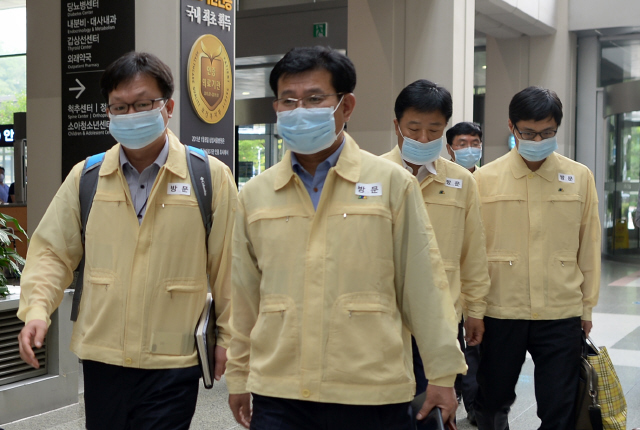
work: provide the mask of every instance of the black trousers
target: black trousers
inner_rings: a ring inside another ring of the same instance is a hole
[[[412,430],[412,422],[409,403],[382,405],[349,405],[330,403],[323,403],[270,397],[253,394],[253,411],[250,428],[252,430],[351,430],[356,429],[379,430]]]
[[[574,407],[578,384],[578,373],[581,350],[581,322],[579,317],[559,320],[506,320],[484,317],[485,331],[481,349],[481,358],[477,377],[479,388],[475,404],[476,416],[479,430],[508,430],[508,413],[516,398],[515,387],[528,350],[531,355],[535,366],[534,374],[535,392],[537,404],[537,414],[542,421],[540,430],[567,430],[575,428],[574,417]]]
[[[200,370],[198,366],[186,368],[153,370],[128,368],[93,361],[83,360],[83,367],[85,390],[84,394],[85,402],[86,428],[90,430],[162,430],[189,429],[196,405],[199,386]]]
[[[464,339],[464,330],[463,332],[464,319],[459,324],[459,330],[458,339],[461,349],[465,356],[466,363],[468,367],[467,373],[464,375],[457,375],[455,386],[457,393],[461,393],[465,409],[468,413],[475,409],[474,408],[475,399],[477,394],[478,388],[476,377],[480,359],[480,345],[472,346],[467,345]]]

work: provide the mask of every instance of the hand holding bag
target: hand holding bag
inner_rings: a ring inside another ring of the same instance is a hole
[[[597,374],[597,395],[596,402],[600,404],[601,408],[601,417],[602,425],[601,429],[608,430],[625,430],[626,426],[627,406],[622,387],[612,362],[608,354],[606,347],[597,348],[591,338],[587,338],[585,342],[587,347],[586,354],[582,356]],[[599,427],[591,427],[595,430],[599,430]]]
[[[587,344],[585,335],[583,331],[582,336],[582,352],[580,360],[579,379],[579,386],[576,401],[576,430],[603,430],[601,410],[601,406],[598,402],[598,374],[597,373],[586,357],[597,355],[597,352]]]

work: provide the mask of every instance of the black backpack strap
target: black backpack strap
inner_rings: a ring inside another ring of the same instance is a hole
[[[100,153],[87,158],[80,178],[79,187],[79,195],[81,222],[81,237],[83,248],[85,243],[85,234],[87,222],[97,187],[99,176],[100,167],[104,159],[105,153]],[[78,316],[83,287],[85,257],[83,252],[83,256],[76,270],[78,274],[76,280],[75,290],[73,298],[71,314],[71,320],[76,321]]]
[[[206,242],[207,244],[212,225],[212,186],[208,155],[201,149],[186,145],[187,163],[189,172],[200,210],[206,234]]]

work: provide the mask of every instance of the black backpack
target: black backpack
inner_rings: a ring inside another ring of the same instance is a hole
[[[211,177],[208,155],[201,149],[185,145],[187,164],[202,217],[206,235],[205,243],[207,243],[212,224],[212,192]],[[79,186],[79,195],[81,215],[81,239],[84,248],[86,225],[98,184],[100,167],[104,159],[105,152],[87,157],[81,176]],[[83,280],[85,260],[84,254],[76,270],[77,274],[71,313],[71,320],[76,321],[78,316],[83,287]]]

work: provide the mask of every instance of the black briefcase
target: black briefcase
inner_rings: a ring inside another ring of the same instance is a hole
[[[437,430],[446,430],[442,415],[442,410],[438,407],[434,407],[427,416],[427,417],[420,421],[426,423],[431,422],[435,423]],[[411,403],[413,422],[416,427],[418,421],[416,418],[417,414],[420,410],[426,398],[426,392],[425,392],[415,397]]]

